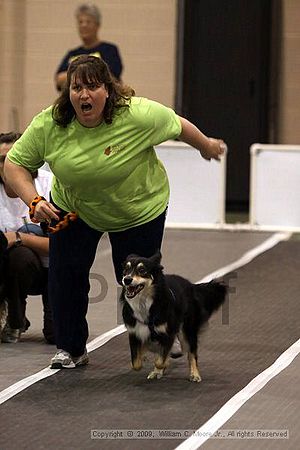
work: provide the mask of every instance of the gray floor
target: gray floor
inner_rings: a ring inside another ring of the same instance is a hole
[[[213,271],[238,259],[247,251],[267,239],[270,233],[251,232],[176,230],[167,230],[165,236],[163,247],[163,264],[167,273],[178,273],[195,282]],[[31,322],[31,328],[22,336],[22,340],[17,344],[0,344],[0,391],[22,379],[46,367],[52,355],[55,351],[55,347],[44,343],[41,331],[42,316],[41,301],[40,296],[30,297],[28,303],[27,314]],[[111,259],[110,244],[105,235],[100,243],[95,262],[91,271],[91,295],[92,299],[89,307],[88,318],[90,333],[89,341],[107,331],[117,326],[120,322],[118,311],[118,288],[115,281]],[[107,294],[104,295],[107,286]]]
[[[268,449],[277,450],[290,449],[288,450],[297,450],[300,446],[299,421],[300,397],[299,377],[300,367],[300,356],[298,355],[289,366],[268,382],[266,386],[245,403],[233,417],[225,423],[219,431],[224,438],[218,439],[209,439],[201,448],[208,450],[225,450],[229,449],[234,450]],[[276,270],[274,264],[282,263],[282,271],[278,275],[278,279],[274,283],[271,289],[275,312],[281,299],[278,298],[279,286],[288,294],[286,298],[286,309],[280,322],[280,328],[274,333],[279,333],[281,329],[285,330],[285,336],[291,336],[296,329],[292,342],[297,342],[300,337],[300,330],[298,326],[292,330],[290,319],[294,314],[298,318],[298,313],[291,305],[292,299],[299,299],[300,280],[298,275],[299,267],[299,243],[298,239],[280,245],[289,245],[290,260],[288,265],[286,258],[274,258],[273,265],[269,263],[269,272]],[[262,439],[260,434],[269,431],[283,431],[283,438],[286,434],[289,438],[275,439]],[[266,343],[261,340],[261,348],[257,347],[263,358],[266,350],[271,349],[273,341]],[[289,283],[289,277],[293,271],[293,282]],[[257,266],[257,275],[264,268]],[[271,280],[266,278],[266,284]],[[234,440],[229,436],[235,436]]]
[[[36,384],[2,405],[2,419],[0,423],[0,448],[11,449],[48,448],[53,445],[60,449],[81,449],[96,448],[137,450],[141,448],[168,450],[181,443],[177,440],[139,441],[94,441],[90,439],[90,429],[195,429],[204,424],[227,401],[270,365],[299,338],[299,295],[300,283],[298,272],[300,257],[300,242],[289,241],[279,244],[273,249],[261,255],[248,265],[236,271],[235,288],[229,296],[229,323],[223,323],[222,311],[215,315],[201,340],[199,357],[203,380],[200,386],[186,381],[186,362],[182,359],[172,362],[165,378],[150,384],[146,379],[147,368],[136,374],[128,368],[129,354],[127,335],[121,335],[91,354],[91,365],[81,370],[61,372]],[[253,430],[288,430],[290,438],[286,440],[212,439],[203,444],[203,448],[241,449],[248,448],[299,449],[300,437],[298,428],[299,392],[297,378],[300,362],[298,356],[291,365],[272,380],[240,409],[221,429],[249,432]],[[177,272],[189,271],[191,280],[198,281],[207,271],[199,276],[196,262],[201,258],[206,269],[210,264],[196,253],[198,241],[203,240],[202,251],[211,237],[216,243],[221,234],[193,232],[191,244],[184,245],[183,250],[189,248],[189,258],[183,267],[177,256]],[[178,237],[177,232],[170,232],[165,242],[166,268],[169,273],[167,257],[171,251],[166,245],[181,246],[173,239]],[[235,248],[239,242],[239,235],[223,233],[223,240],[230,244],[230,237],[238,238],[232,243]],[[24,342],[10,348],[23,347]],[[246,242],[247,232],[240,241]]]
[[[273,430],[284,430],[284,437],[287,431],[288,439],[249,439],[244,438],[230,439],[211,439],[202,446],[203,450],[255,450],[259,449],[282,450],[297,450],[300,446],[299,424],[300,394],[299,374],[300,370],[300,356],[297,356],[291,365],[273,379],[259,392],[252,398],[228,421],[222,426],[221,433],[225,436],[222,430],[226,430],[226,437],[232,430],[235,436],[243,436],[237,432],[243,431],[249,435],[262,431]]]

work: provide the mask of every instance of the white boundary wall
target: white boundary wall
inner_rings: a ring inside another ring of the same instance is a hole
[[[250,227],[263,230],[284,230],[300,232],[300,145],[283,145],[261,144],[254,144],[250,147],[251,163],[250,208]]]
[[[281,231],[300,232],[300,145],[253,144],[250,148],[251,161],[250,192],[250,219],[248,223],[227,224],[225,220],[226,190],[226,154],[222,156],[220,162],[204,160],[194,148],[180,141],[168,141],[155,147],[157,155],[164,165],[168,174],[171,193],[166,224],[167,228],[249,230],[258,231]],[[50,169],[45,165],[43,169]]]
[[[222,157],[220,163],[212,159],[210,162],[203,159],[197,150],[182,142],[176,141],[168,141],[155,147],[158,158],[162,161],[167,171],[171,190],[166,226],[180,228],[213,228],[220,227],[224,224],[225,218],[226,155]]]

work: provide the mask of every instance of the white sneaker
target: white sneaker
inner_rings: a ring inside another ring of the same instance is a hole
[[[76,366],[69,352],[67,352],[61,349],[59,349],[55,355],[51,360],[51,364],[50,368],[53,369],[71,368],[75,368]]]
[[[170,354],[171,358],[175,359],[183,356],[183,353],[181,345],[179,340],[177,336],[176,336],[172,346],[171,349]]]
[[[78,366],[82,366],[88,364],[89,360],[89,359],[86,348],[82,355],[78,357],[72,357],[70,353],[65,351],[61,349],[59,349],[55,355],[51,360],[51,362],[50,369],[74,368]]]
[[[18,343],[20,339],[21,331],[20,329],[14,329],[9,326],[7,322],[6,324],[3,330],[2,329],[1,337],[0,341],[4,343]]]
[[[76,366],[80,366],[88,364],[89,360],[88,353],[86,348],[82,356],[76,357],[72,357],[73,361],[75,365]]]

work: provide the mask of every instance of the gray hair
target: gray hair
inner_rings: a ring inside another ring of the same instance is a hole
[[[95,5],[90,3],[86,3],[78,6],[75,12],[75,16],[77,19],[80,14],[85,14],[90,16],[93,17],[97,25],[101,25],[101,18],[102,20],[101,14],[99,8]]]

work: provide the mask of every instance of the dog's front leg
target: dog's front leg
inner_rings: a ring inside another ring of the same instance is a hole
[[[161,379],[164,374],[164,372],[167,366],[168,361],[168,357],[163,357],[162,355],[158,355],[156,359],[155,358],[154,369],[148,374],[147,378],[150,379]]]
[[[153,372],[152,370],[148,375],[147,379],[161,379],[164,374],[164,372],[168,364],[168,356],[174,340],[170,340],[170,342],[168,342],[163,346],[162,346],[160,354],[158,354],[155,360]]]
[[[129,332],[129,341],[131,353],[132,368],[137,371],[141,369],[142,368],[143,348],[142,342],[133,334]]]
[[[200,382],[201,380],[201,378],[198,366],[197,359],[197,352],[190,352],[189,351],[188,356],[190,371],[190,378],[189,376],[190,381],[195,382]]]
[[[147,379],[159,379],[163,377],[165,368],[162,368],[160,369],[155,366],[153,370],[148,374]]]

